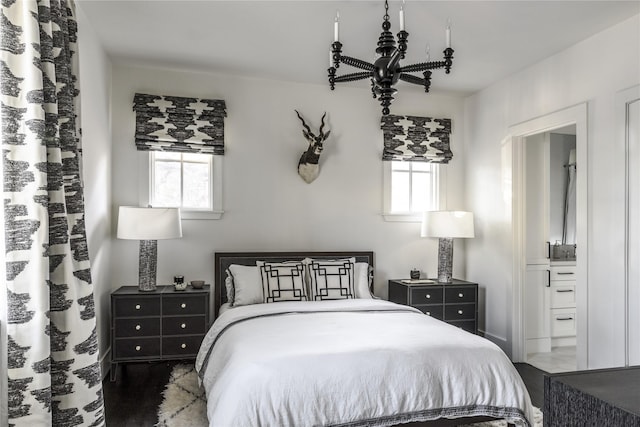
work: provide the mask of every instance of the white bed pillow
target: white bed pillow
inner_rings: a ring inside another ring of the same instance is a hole
[[[273,262],[257,261],[256,264],[260,275],[263,294],[263,302],[267,303],[283,301],[308,301],[304,277],[305,273],[305,269],[302,261],[278,262]]]
[[[261,279],[259,270],[257,266],[249,266],[233,264],[229,266],[229,270],[233,279],[234,296],[233,297],[232,307],[262,303],[264,299]]]
[[[305,262],[308,281],[309,299],[313,301],[318,301],[342,299],[356,299],[354,272],[355,268],[355,258],[340,259],[336,260],[318,259],[312,259],[306,258]]]

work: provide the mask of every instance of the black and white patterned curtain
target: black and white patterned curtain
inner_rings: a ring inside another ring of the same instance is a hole
[[[389,161],[393,160],[418,161],[437,163],[448,163],[453,157],[449,144],[449,139],[451,131],[451,119],[436,119],[427,117],[387,115],[381,117],[381,127],[383,131],[383,160]]]
[[[0,52],[3,168],[3,190],[7,305],[7,345],[1,344],[8,354],[8,383],[8,417],[10,426],[100,426],[105,424],[98,349],[94,300],[84,220],[83,188],[81,183],[78,72],[75,6],[72,0],[2,0],[2,36]]]
[[[215,154],[224,155],[224,117],[226,117],[226,108],[225,101],[169,96],[150,95],[137,93],[134,97],[134,109],[136,116],[136,122],[135,143],[138,150],[143,150]]]

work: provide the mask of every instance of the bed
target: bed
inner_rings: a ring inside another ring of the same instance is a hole
[[[268,252],[256,253],[224,252],[215,254],[215,276],[214,307],[216,315],[235,298],[234,307],[223,310],[206,335],[196,361],[196,369],[207,396],[207,414],[211,426],[384,426],[401,425],[424,426],[450,426],[500,419],[514,425],[533,426],[533,410],[528,393],[519,375],[506,355],[493,343],[423,314],[418,310],[376,298],[369,292],[372,286],[373,252]],[[284,266],[305,278],[279,277],[275,291],[269,271]],[[284,299],[296,299],[300,293],[283,285],[290,278],[294,288],[302,280],[311,301],[277,300],[288,292]],[[262,280],[262,294],[251,295],[245,284]],[[236,282],[236,295],[228,294],[225,282]],[[334,276],[329,280],[327,271],[339,272],[340,285]],[[348,299],[332,299],[339,294],[356,296]]]

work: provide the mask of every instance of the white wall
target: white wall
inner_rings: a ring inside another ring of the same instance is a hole
[[[464,155],[468,160],[465,184],[467,208],[476,214],[476,238],[467,242],[467,278],[486,286],[486,309],[485,331],[507,351],[511,350],[512,233],[511,200],[518,195],[511,194],[510,176],[501,174],[511,168],[511,148],[500,144],[507,136],[509,126],[583,102],[588,102],[588,176],[589,292],[589,319],[588,326],[589,368],[624,365],[624,267],[623,256],[624,226],[624,150],[622,143],[614,138],[616,121],[614,104],[616,92],[640,82],[640,16],[635,16],[516,74],[484,90],[465,100],[465,122]]]
[[[112,226],[113,288],[137,284],[138,242],[115,239],[118,205],[138,205],[138,182],[139,164],[147,155],[136,151],[134,145],[134,115],[131,104],[135,92],[220,99],[226,100],[228,115],[225,126],[227,152],[224,158],[224,217],[220,220],[183,220],[183,239],[158,241],[158,284],[169,284],[174,274],[183,274],[186,280],[197,279],[213,280],[213,255],[215,251],[334,250],[375,250],[376,274],[375,292],[382,297],[387,295],[386,279],[408,277],[411,267],[418,267],[432,275],[436,274],[437,239],[420,239],[418,223],[385,223],[382,218],[382,135],[379,127],[380,107],[372,98],[367,84],[359,88],[339,86],[332,92],[327,85],[300,84],[216,74],[144,68],[125,65],[113,65],[113,149]],[[451,118],[453,122],[452,147],[455,159],[445,167],[448,180],[446,191],[449,208],[462,208],[463,163],[459,151],[462,147],[463,99],[408,90],[404,82],[391,109],[394,114],[409,114]],[[302,126],[293,109],[299,111],[316,129],[324,110],[328,112],[328,125],[332,133],[324,145],[320,175],[312,184],[306,184],[297,174],[297,161],[307,145],[302,135]],[[464,265],[461,261],[454,265],[456,276],[464,278]]]
[[[104,374],[110,345],[109,309],[110,305],[109,296],[111,289],[111,177],[112,173],[111,148],[111,64],[98,40],[94,31],[79,4],[78,10],[81,110],[83,153],[83,165],[85,208],[85,222],[91,266],[97,319],[99,350]]]

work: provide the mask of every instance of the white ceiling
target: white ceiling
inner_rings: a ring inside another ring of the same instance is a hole
[[[143,65],[217,72],[308,83],[327,84],[328,51],[333,38],[333,22],[336,10],[340,11],[340,35],[344,54],[372,62],[384,12],[384,2],[351,0],[335,1],[190,1],[76,0],[114,62],[130,62]],[[597,33],[640,12],[640,1],[424,1],[408,0],[405,5],[406,29],[409,33],[408,52],[403,65],[424,61],[425,47],[430,43],[432,60],[439,60],[445,43],[445,28],[448,17],[452,22],[452,46],[455,50],[453,70],[449,76],[439,69],[433,74],[432,91],[445,91],[459,95],[468,95]],[[390,5],[392,32],[397,34],[399,1],[391,0]],[[342,65],[338,74],[361,71]],[[366,80],[349,84],[367,86]],[[598,61],[598,52],[593,52],[593,60]]]

